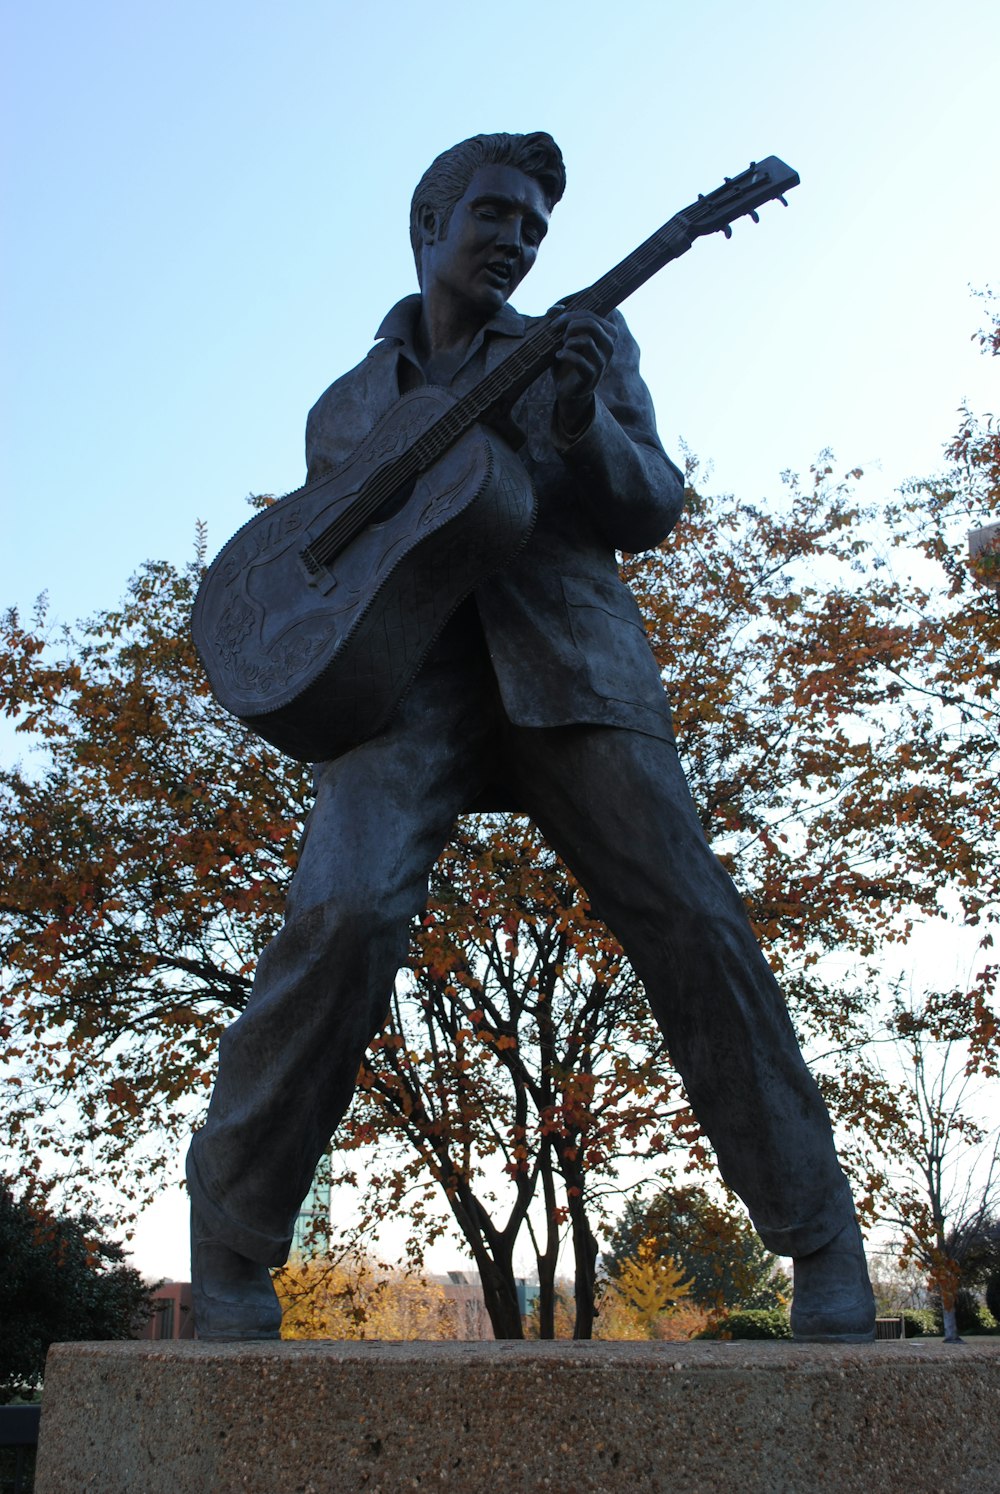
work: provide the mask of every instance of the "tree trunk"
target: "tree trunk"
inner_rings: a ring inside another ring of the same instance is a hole
[[[960,1343],[964,1341],[958,1332],[958,1317],[954,1310],[957,1303],[957,1294],[953,1292],[942,1292],[942,1326],[945,1333],[945,1343]]]
[[[573,1229],[575,1264],[575,1297],[576,1309],[573,1339],[592,1339],[595,1316],[595,1270],[598,1251],[598,1244],[590,1228],[585,1212],[581,1205],[579,1223],[574,1212],[573,1219]]]
[[[575,1154],[573,1158],[562,1156],[563,1177],[566,1183],[574,1253],[575,1270],[574,1274],[575,1308],[574,1339],[592,1339],[595,1316],[595,1288],[598,1245],[587,1216],[584,1191],[585,1171],[581,1164],[582,1148],[578,1139],[571,1149]]]
[[[959,1266],[947,1253],[942,1221],[938,1218],[938,1247],[935,1274],[941,1306],[944,1342],[951,1344],[961,1344],[962,1340],[957,1329],[957,1304],[959,1287],[961,1282],[961,1272]]]
[[[544,1138],[542,1143],[543,1151],[540,1161],[546,1224],[546,1242],[544,1252],[536,1252],[539,1280],[539,1299],[538,1306],[539,1338],[549,1340],[555,1338],[555,1275],[558,1261],[559,1233],[555,1220],[556,1210],[556,1199],[553,1172],[553,1148],[550,1138]]]
[[[962,1344],[963,1341],[958,1332],[955,1302],[953,1298],[950,1306],[946,1306],[942,1298],[942,1314],[944,1342],[951,1344]]]
[[[479,1261],[484,1300],[496,1340],[515,1340],[524,1338],[523,1321],[521,1316],[512,1262],[506,1261],[499,1263],[484,1255]]]
[[[449,1197],[453,1213],[471,1250],[479,1271],[485,1305],[496,1340],[524,1339],[524,1334],[512,1259],[513,1239],[495,1229],[485,1208],[466,1185],[459,1184]]]

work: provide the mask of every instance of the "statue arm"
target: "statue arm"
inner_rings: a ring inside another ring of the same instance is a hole
[[[634,553],[660,544],[676,523],[683,505],[684,476],[667,457],[658,438],[651,396],[639,372],[639,349],[619,311],[609,316],[617,331],[614,352],[596,392],[592,419],[582,433],[568,440],[554,423],[552,440],[579,480],[580,497],[613,547]]]

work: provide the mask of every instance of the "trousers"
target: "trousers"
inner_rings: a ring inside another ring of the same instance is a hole
[[[802,1057],[783,997],[752,932],[741,897],[705,839],[673,741],[603,724],[521,729],[507,719],[484,648],[457,658],[433,654],[386,732],[317,770],[317,796],[306,825],[283,927],[262,954],[246,1009],[221,1037],[218,1075],[205,1124],[194,1136],[187,1160],[192,1201],[219,1239],[262,1265],[281,1265],[288,1256],[295,1217],[322,1154],[350,1104],[363,1051],[384,1023],[395,976],[407,956],[409,923],[425,906],[429,873],[458,816],[499,780],[567,864],[630,959],[727,1184],[742,1198],[767,1249],[793,1258],[820,1249],[854,1216],[851,1192],[838,1160],[826,1107]]]

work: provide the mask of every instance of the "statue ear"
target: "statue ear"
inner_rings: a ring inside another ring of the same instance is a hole
[[[436,242],[438,235],[438,220],[435,211],[430,208],[424,208],[421,213],[420,222],[421,241],[426,245],[430,245]]]

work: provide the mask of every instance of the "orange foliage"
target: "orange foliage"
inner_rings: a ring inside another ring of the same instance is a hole
[[[272,1277],[283,1311],[281,1331],[283,1339],[390,1340],[427,1340],[454,1339],[457,1335],[457,1316],[440,1285],[413,1275],[382,1269],[363,1256],[337,1261],[327,1257],[293,1258]]]
[[[878,1143],[893,1144],[895,1116],[865,1059],[885,947],[905,941],[917,917],[956,916],[979,932],[984,957],[970,986],[939,994],[942,1011],[984,1073],[996,1072],[998,1029],[992,940],[1000,905],[996,844],[998,593],[978,583],[965,555],[965,529],[995,521],[1000,509],[1000,445],[995,425],[965,412],[942,479],[914,484],[888,504],[863,504],[856,471],[839,480],[825,458],[772,509],[696,492],[693,464],[687,516],[661,550],[624,560],[673,701],[680,747],[707,835],[734,876],[788,993],[799,1029],[828,1053],[822,1078],[838,1116]],[[8,612],[0,629],[3,708],[38,754],[0,773],[4,834],[0,851],[0,1037],[7,1056],[4,1127],[30,1168],[40,1150],[84,1191],[96,1178],[134,1199],[151,1190],[164,1155],[205,1103],[219,1031],[244,1002],[258,953],[278,922],[308,796],[307,773],[280,760],[214,707],[189,641],[188,615],[199,568],[150,563],[138,574],[122,606],[62,633]],[[707,1158],[630,972],[577,887],[518,820],[464,820],[435,871],[428,915],[414,933],[412,982],[400,982],[391,1023],[366,1062],[346,1145],[385,1143],[366,1216],[407,1207],[415,1250],[439,1229],[422,1185],[442,1190],[473,1249],[503,1331],[515,1331],[511,1260],[538,1196],[542,1321],[553,1324],[555,1249],[567,1223],[574,1240],[578,1332],[590,1332],[596,1250],[591,1219],[623,1153],[658,1161],[672,1144]],[[829,977],[822,961],[832,950],[853,975]],[[868,1194],[878,1186],[878,1166],[867,1161]]]

